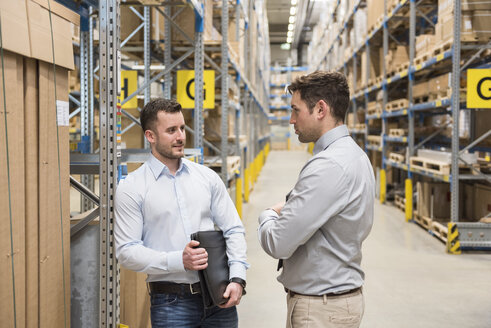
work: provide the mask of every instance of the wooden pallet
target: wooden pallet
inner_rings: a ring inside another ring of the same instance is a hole
[[[416,168],[425,171],[429,173],[433,173],[439,175],[449,175],[451,170],[451,166],[449,163],[438,161],[431,159],[420,157],[410,157],[410,164],[412,168]]]
[[[379,17],[376,21],[376,23],[369,28],[368,29],[368,35],[369,35],[376,29],[381,26],[382,22],[384,17],[382,16],[383,17]]]
[[[409,68],[409,64],[408,63],[404,63],[400,65],[398,65],[395,69],[395,71],[398,73],[400,73],[408,69]]]
[[[382,114],[382,110],[379,104],[377,103],[375,103],[375,104],[368,107],[367,108],[367,115],[373,115]]]
[[[442,54],[448,50],[451,49],[453,42],[453,40],[450,40],[443,43],[439,44],[433,48],[432,53],[433,56],[438,56],[436,55]]]
[[[382,137],[377,135],[369,135],[368,137],[367,135],[367,140],[368,144],[379,147],[381,145]]]
[[[389,112],[400,110],[409,106],[409,101],[406,99],[398,99],[387,103],[386,106],[386,111],[391,111]]]
[[[419,169],[428,173],[439,175],[451,175],[451,163],[443,162],[435,160],[422,157],[411,157],[410,162],[411,168]],[[473,170],[468,166],[460,162],[459,167],[459,174],[470,174]]]
[[[488,163],[481,163],[473,164],[472,167],[473,169],[471,170],[473,175],[479,175],[479,173],[484,174],[491,174],[491,163],[487,162]]]
[[[228,156],[227,159],[227,171],[229,176],[233,176],[236,170],[238,170],[240,166],[240,156]],[[216,170],[220,170],[222,165],[222,161],[221,157],[217,156],[205,156],[204,159],[204,164],[209,167]]]
[[[366,124],[364,123],[358,123],[356,124],[355,125],[355,129],[358,130],[366,130]]]
[[[446,243],[447,241],[448,231],[448,227],[444,222],[440,222],[436,221],[433,220],[431,225],[431,229],[430,229],[435,236],[441,240]]]
[[[389,159],[393,161],[394,162],[400,163],[404,163],[405,161],[405,156],[397,153],[393,153],[393,152],[389,154]]]
[[[403,137],[407,135],[408,130],[406,129],[390,129],[389,132],[389,137]]]
[[[413,210],[413,217],[414,221],[427,230],[430,230],[432,226],[432,221],[434,221],[430,218],[425,216],[419,215],[419,214],[416,209],[414,212]]]
[[[404,212],[405,210],[405,197],[399,195],[395,195],[395,201],[394,199],[395,206]]]
[[[386,78],[388,79],[394,77],[397,72],[397,71],[395,68],[387,72],[386,73]]]
[[[430,58],[430,54],[428,53],[424,53],[426,54],[421,55],[418,57],[414,59],[414,64],[417,65],[421,64],[428,60]]]
[[[429,95],[426,95],[422,96],[413,98],[413,102],[414,104],[418,104],[425,103],[430,101],[430,97]]]

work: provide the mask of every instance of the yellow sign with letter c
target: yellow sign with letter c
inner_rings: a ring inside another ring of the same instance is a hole
[[[467,72],[467,108],[491,108],[491,69],[469,69]]]

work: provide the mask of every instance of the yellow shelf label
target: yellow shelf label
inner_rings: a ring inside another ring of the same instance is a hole
[[[468,108],[491,108],[491,69],[468,69],[467,72],[467,93],[466,97],[467,103]]]
[[[390,84],[392,80],[392,78],[388,78],[390,79],[387,79],[387,83]]]
[[[403,138],[403,142],[407,142],[407,137],[403,137],[402,140]]]
[[[379,118],[382,116],[379,114],[376,115],[378,119]]]
[[[448,181],[450,180],[448,175],[444,175],[446,176],[443,176],[443,180],[446,182],[450,182]]]
[[[400,73],[401,78],[405,77],[406,75],[407,77],[408,71],[406,70]]]
[[[417,66],[416,64],[416,70],[418,70],[422,69],[422,64],[418,64]]]
[[[436,60],[439,61],[443,60],[444,58],[444,54],[443,53],[438,55],[437,54]]]
[[[440,100],[439,100],[435,102],[436,107],[440,107],[442,105],[442,101]]]
[[[407,110],[405,110],[407,109],[403,110],[403,115],[407,115]]]

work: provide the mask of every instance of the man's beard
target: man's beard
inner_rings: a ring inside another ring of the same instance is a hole
[[[172,148],[171,146],[170,150],[168,150],[163,147],[157,147],[156,150],[159,154],[161,156],[165,158],[174,159],[179,159],[183,157],[184,156],[183,153],[179,153],[177,154],[173,153]],[[183,145],[185,144],[181,143],[177,145]]]

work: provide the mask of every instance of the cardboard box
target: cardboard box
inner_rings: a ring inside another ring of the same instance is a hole
[[[68,102],[68,70],[56,66],[56,84],[52,65],[39,61],[38,65],[39,89],[39,192],[39,296],[40,308],[39,312],[40,322],[39,327],[64,327],[65,311],[70,314],[70,263],[69,259],[70,243],[70,207],[69,192],[70,188],[69,179],[69,127],[58,118],[58,127],[56,117],[60,101]],[[68,327],[70,315],[66,318]],[[65,286],[61,285],[64,280]]]
[[[47,0],[29,0],[25,1],[4,1],[0,2],[0,14],[2,21],[2,36],[3,46],[5,50],[9,50],[27,57],[39,59],[48,62],[55,62],[57,66],[73,69],[74,67],[72,36],[72,24],[80,25],[79,16],[65,7],[53,1],[50,2],[51,6],[51,16],[48,8],[48,4]],[[52,44],[52,35],[55,53],[53,57]]]
[[[26,308],[25,303],[26,291],[25,277],[26,273],[25,218],[25,184],[24,143],[24,112],[23,89],[23,61],[22,56],[4,50],[3,66],[4,64],[5,92],[0,87],[0,165],[0,206],[2,210],[0,216],[0,249],[2,256],[0,256],[0,288],[1,292],[0,305],[0,315],[2,319],[2,326],[14,327],[14,320],[17,320],[17,327],[25,327]],[[14,318],[14,290],[15,296],[16,318]],[[6,130],[8,138],[8,157],[7,159]],[[7,160],[9,164],[9,174],[7,174]],[[6,105],[4,108],[4,96]],[[5,114],[7,121],[5,125]],[[10,247],[13,242],[13,249]]]
[[[391,72],[395,70],[400,66],[404,64],[408,64],[409,60],[409,48],[405,46],[399,45],[398,45],[394,48],[390,48],[386,58],[386,67],[388,72]]]
[[[413,98],[418,98],[426,96],[430,95],[429,94],[428,85],[428,81],[424,81],[416,83],[413,86]]]
[[[150,299],[145,280],[147,274],[139,273],[121,268],[120,283],[120,322],[130,327],[141,328],[151,328],[150,313]]]
[[[195,25],[195,14],[194,10],[191,6],[187,5],[185,7],[175,19],[175,21],[182,30],[194,41]],[[213,1],[208,1],[204,1],[204,8],[205,12],[204,19],[204,33],[203,35],[204,41],[221,41],[221,36],[213,27]],[[172,42],[188,42],[187,38],[179,31],[174,26],[171,28],[172,32]],[[172,9],[173,15],[183,7],[177,6]]]
[[[370,31],[371,28],[376,26],[378,22],[382,20],[384,13],[384,3],[383,1],[375,0],[367,0],[367,31]]]
[[[474,194],[475,198],[474,205],[473,214],[476,221],[488,215],[491,211],[491,187],[484,185],[475,185],[475,190]]]
[[[164,50],[165,29],[165,18],[156,8],[152,7],[151,8],[151,39],[154,40],[159,41],[158,43],[162,50],[163,48]],[[125,6],[120,7],[124,9]]]
[[[74,67],[73,49],[71,31],[71,24],[75,24],[66,17],[73,19],[72,12],[61,5],[57,6],[53,6],[50,13],[43,1],[31,0],[27,2],[27,13],[29,29],[30,50],[31,52],[30,57],[42,60],[50,63],[55,62],[57,66],[73,69]],[[54,45],[54,55],[52,49],[52,42]],[[57,8],[62,8],[58,11],[56,11]]]
[[[415,56],[416,58],[426,54],[431,51],[433,50],[435,43],[435,35],[431,34],[424,34],[416,37],[415,52]]]
[[[2,28],[2,44],[4,49],[20,54],[27,57],[30,57],[29,25],[28,24],[26,2],[24,1],[0,1],[0,13]]]
[[[465,11],[484,10],[489,10],[491,7],[491,0],[461,0],[461,10]],[[454,13],[454,0],[438,0],[438,15],[449,13]]]
[[[25,232],[26,240],[26,289],[28,297],[26,299],[26,311],[29,315],[26,316],[26,327],[39,327],[39,219],[39,192],[38,188],[39,174],[39,115],[39,91],[38,64],[37,60],[29,58],[24,58],[24,126],[30,128],[24,129],[25,140],[29,140],[25,145],[25,153],[30,155],[25,157],[25,179],[30,183],[26,183],[25,208],[25,214],[26,228]]]
[[[431,95],[438,96],[445,96],[447,95],[447,91],[450,87],[451,79],[451,73],[447,73],[436,77],[429,80],[428,83],[428,91]]]
[[[484,42],[488,41],[491,36],[491,11],[480,10],[480,11],[462,11],[461,30],[461,41],[479,41]],[[435,32],[440,44],[447,42],[452,41],[454,37],[453,26],[454,16],[452,12],[446,12],[439,17]]]
[[[371,47],[370,50],[369,73],[368,78],[373,79],[382,75],[383,52],[383,48],[377,48]],[[366,51],[363,51],[361,57],[361,68],[360,66],[361,71],[360,78],[362,82],[365,82],[368,74],[367,67],[367,60],[368,60],[367,56]]]
[[[475,126],[475,138],[477,138],[481,136],[485,133],[490,129],[491,115],[491,109],[482,109],[480,110],[476,110],[474,111],[475,119],[474,118]],[[479,144],[483,145],[485,142],[487,145],[491,145],[491,136],[489,136],[484,140]]]
[[[417,182],[417,189],[418,193],[417,202],[417,208],[419,215],[425,216],[434,219],[441,219],[445,220],[450,218],[450,184],[442,182]]]

